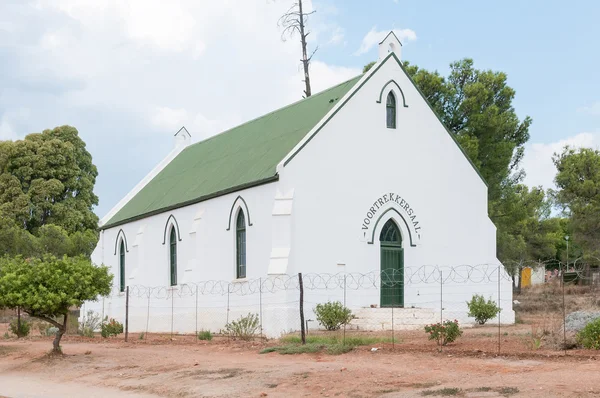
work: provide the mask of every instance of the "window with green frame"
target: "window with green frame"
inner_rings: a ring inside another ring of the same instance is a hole
[[[396,129],[396,100],[395,96],[391,90],[388,94],[386,102],[386,118],[387,128],[391,128]]]
[[[246,277],[246,230],[245,217],[243,212],[240,208],[237,218],[236,225],[236,278],[240,279]]]
[[[120,292],[124,292],[125,290],[125,247],[124,240],[121,240],[120,244],[119,253],[119,274]]]
[[[177,238],[175,228],[176,227],[172,226],[170,232],[170,246],[169,244],[170,252],[170,257],[169,255],[170,263],[170,285],[173,286],[177,285]]]

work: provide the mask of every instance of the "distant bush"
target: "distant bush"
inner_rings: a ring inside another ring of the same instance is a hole
[[[57,327],[51,326],[45,330],[45,335],[48,336],[55,336],[59,330]]]
[[[337,330],[342,326],[349,323],[354,317],[350,309],[346,307],[339,301],[329,302],[321,304],[317,304],[314,310],[317,320],[325,329],[330,331]]]
[[[22,319],[21,320],[20,325],[20,329],[18,323],[18,319],[14,319],[10,322],[9,327],[10,329],[13,334],[17,335],[19,338],[28,336],[30,331],[31,324],[28,322]]]
[[[212,340],[213,336],[211,332],[209,331],[199,331],[197,337],[200,340],[204,340],[208,341]]]
[[[442,323],[438,323],[430,325],[424,327],[425,332],[429,334],[428,339],[431,340],[436,340],[440,344],[444,346],[449,343],[455,341],[463,333],[459,326],[457,319],[453,321],[447,320]]]
[[[577,335],[577,342],[587,349],[593,349],[600,350],[600,318],[587,324]]]
[[[244,340],[249,340],[255,336],[257,331],[259,327],[259,319],[258,314],[253,314],[249,313],[247,316],[242,316],[235,321],[233,321],[225,325],[225,333],[230,335],[231,337],[238,338]]]
[[[91,310],[87,312],[87,313],[82,322],[79,323],[78,334],[87,337],[93,338],[95,331],[101,328],[101,315]]]
[[[491,297],[487,302],[482,295],[474,295],[471,300],[467,302],[467,304],[469,311],[468,316],[474,317],[477,322],[481,325],[485,324],[489,320],[495,317],[500,311],[500,309],[497,305],[495,301],[491,300]]]
[[[116,336],[119,334],[123,333],[123,324],[111,318],[112,319],[105,318],[105,319],[101,326],[101,336],[105,338],[112,336]]]

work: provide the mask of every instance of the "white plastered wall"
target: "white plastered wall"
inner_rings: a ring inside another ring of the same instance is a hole
[[[286,166],[279,169],[281,190],[294,189],[294,209],[292,225],[293,246],[290,257],[289,272],[354,273],[378,272],[380,267],[379,233],[386,219],[392,216],[400,227],[404,240],[404,266],[413,270],[423,266],[462,267],[465,273],[470,265],[488,267],[484,283],[474,275],[464,284],[445,280],[444,307],[450,317],[453,312],[463,314],[459,318],[466,320],[466,301],[475,293],[498,299],[497,269],[502,266],[496,258],[495,227],[487,215],[487,188],[477,173],[394,59],[390,58],[368,79],[366,75],[359,84],[366,82],[357,92]],[[435,277],[417,276],[405,281],[405,306],[440,308],[439,283],[432,283]],[[511,284],[501,268],[501,286],[502,322],[514,322]],[[387,129],[385,99],[390,90],[395,91],[397,106],[397,129]],[[379,291],[375,288],[371,293],[347,296],[347,303],[360,307],[379,304]],[[369,210],[380,197],[391,192],[402,197],[402,206],[390,201],[377,208],[374,217],[368,218]],[[320,299],[341,299],[340,292],[325,292]],[[372,231],[377,218],[391,207],[398,211],[388,211]],[[396,84],[387,84],[392,78],[403,92],[407,107],[403,106],[402,95]],[[363,225],[366,219],[371,220],[365,240]],[[411,220],[404,208],[407,202],[415,218]],[[397,214],[402,214],[411,228],[407,227]],[[409,228],[412,234],[414,246],[409,245]],[[368,236],[376,237],[372,245],[368,243]],[[411,222],[418,222],[418,232]]]

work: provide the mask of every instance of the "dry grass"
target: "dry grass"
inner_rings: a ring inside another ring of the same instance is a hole
[[[559,316],[562,321],[563,303],[563,289],[558,282],[552,282],[546,284],[523,288],[521,294],[515,294],[513,298],[521,303],[515,306],[515,310],[520,317],[525,320],[529,318],[536,318],[542,316],[549,319],[552,315]],[[564,304],[567,313],[579,310],[600,310],[600,286],[588,286],[566,285],[564,288]]]
[[[563,328],[563,316],[575,311],[600,311],[600,286],[588,286],[566,285],[564,289],[564,314],[563,310],[563,288],[557,280],[543,285],[538,285],[522,289],[522,294],[514,294],[514,299],[521,303],[514,306],[517,318],[531,325],[531,332],[524,337],[524,344],[531,350],[537,350],[545,346],[554,349],[561,349],[574,346],[573,333],[567,333],[566,342]]]

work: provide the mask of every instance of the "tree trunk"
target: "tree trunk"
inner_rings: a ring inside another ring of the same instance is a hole
[[[60,347],[60,342],[62,337],[66,331],[68,315],[69,314],[65,312],[62,326],[59,326],[55,338],[53,342],[53,351],[51,351],[55,354],[60,354],[63,352],[62,351]]]
[[[17,307],[17,318],[18,316],[17,323],[17,336],[18,338],[23,337],[21,334],[21,311],[20,307]]]
[[[299,0],[299,23],[302,48],[302,60],[304,72],[305,90],[305,95],[307,98],[311,96],[311,92],[309,72],[309,63],[310,61],[307,54],[307,47],[306,36],[304,28],[304,20],[302,0]]]

